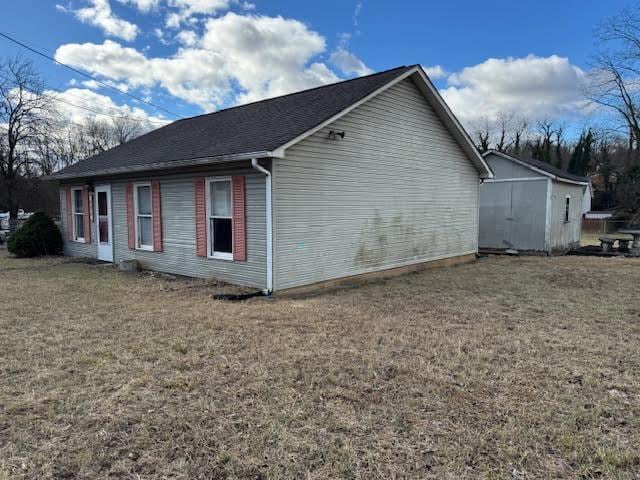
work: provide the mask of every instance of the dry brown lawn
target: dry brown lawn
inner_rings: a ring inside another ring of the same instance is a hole
[[[527,478],[640,478],[640,260],[592,258],[495,258],[465,266],[429,271],[359,288],[305,299],[256,299],[243,303],[214,301],[204,283],[125,275],[105,267],[62,263],[57,259],[17,260],[0,255],[0,478],[262,479]]]

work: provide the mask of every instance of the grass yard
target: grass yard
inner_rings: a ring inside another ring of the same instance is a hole
[[[305,299],[251,300],[242,304],[214,301],[206,282],[170,281],[146,275],[128,276],[107,268],[51,260],[14,260],[0,254],[0,479],[11,478],[327,479],[462,478],[517,479],[542,478],[595,478],[638,479],[640,468],[640,261],[631,259],[498,257],[470,265],[429,271],[359,288]]]

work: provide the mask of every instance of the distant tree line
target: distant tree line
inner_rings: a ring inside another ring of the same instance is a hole
[[[530,158],[545,162],[564,171],[577,175],[591,177],[596,191],[594,202],[594,209],[606,209],[613,208],[618,200],[615,194],[621,174],[627,168],[629,157],[628,146],[624,138],[603,128],[585,127],[576,139],[570,140],[566,137],[567,128],[564,124],[548,120],[532,122],[515,115],[503,115],[493,122],[485,118],[471,126],[470,132],[478,148],[482,152],[492,149],[525,159]]]

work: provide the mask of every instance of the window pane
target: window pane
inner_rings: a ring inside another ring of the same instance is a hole
[[[151,214],[151,196],[150,187],[146,186],[142,186],[137,188],[138,214]]]
[[[78,213],[82,213],[83,211],[82,191],[80,190],[73,190],[73,192],[74,212]]]
[[[152,246],[152,219],[148,217],[138,217],[138,241],[140,246]]]
[[[108,217],[104,216],[100,216],[99,219],[99,242],[102,243],[109,243],[108,226]]]
[[[108,215],[107,210],[107,192],[103,191],[99,191],[98,194],[97,198],[98,204],[98,211],[99,215],[104,216]]]
[[[213,231],[212,235],[213,241],[213,251],[215,252],[232,253],[232,223],[231,219],[224,219],[216,218],[211,220],[212,227]]]
[[[84,222],[83,215],[81,214],[74,214],[75,230],[76,238],[84,238]]]
[[[211,212],[212,216],[231,217],[231,182],[227,181],[211,182],[211,201],[212,199]]]

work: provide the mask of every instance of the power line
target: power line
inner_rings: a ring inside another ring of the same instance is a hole
[[[161,125],[167,125],[163,122],[155,121],[138,117],[133,117],[126,115],[114,115],[96,110],[88,107],[72,103],[66,100],[55,98],[55,100],[65,104],[91,112],[95,114],[110,117],[116,119],[128,119],[140,122],[154,123]],[[0,74],[0,79],[10,82],[17,86],[20,85],[16,82],[1,75]],[[45,84],[45,87],[64,95],[65,93],[55,88]],[[23,86],[23,88],[31,93],[38,95],[38,93]],[[77,96],[72,96],[81,100],[85,100]],[[71,95],[71,94],[66,93],[67,95]]]
[[[0,36],[30,51],[51,61],[72,71],[77,74],[81,75],[117,92],[150,106],[163,111],[175,117],[180,118],[180,115],[179,115],[159,106],[109,84],[93,77],[93,76],[59,61],[53,57],[33,48],[2,32],[0,32]]]

